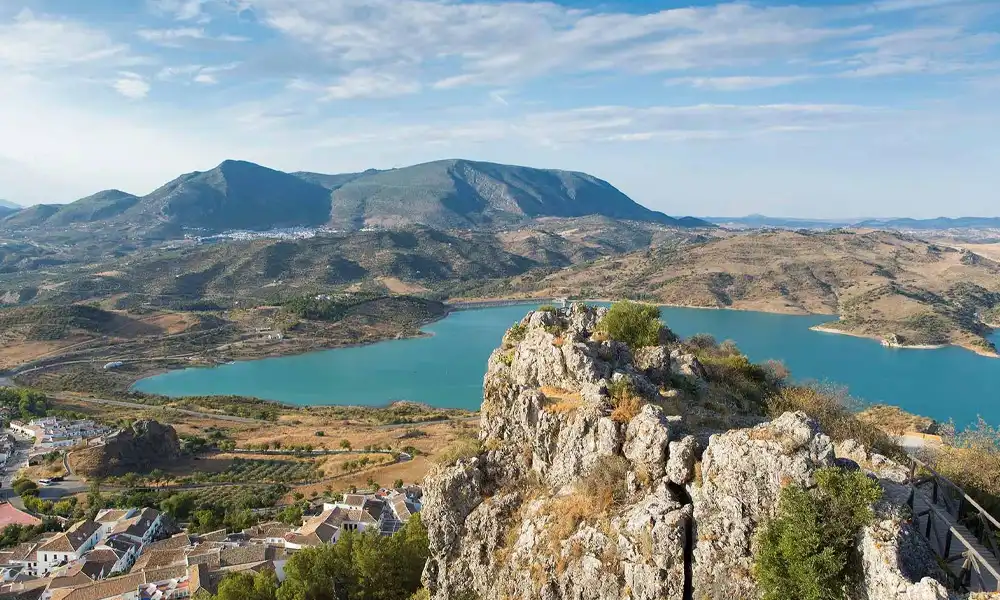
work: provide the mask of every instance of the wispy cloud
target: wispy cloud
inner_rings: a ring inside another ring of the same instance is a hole
[[[128,62],[128,46],[114,41],[103,31],[69,20],[35,15],[32,11],[24,9],[10,23],[0,22],[0,65],[22,71],[60,68],[112,60],[121,63]]]
[[[123,96],[133,100],[137,100],[145,98],[148,94],[151,88],[149,82],[139,74],[131,72],[121,72],[119,78],[113,82],[113,86],[116,91]]]
[[[386,73],[379,73],[364,69],[360,69],[340,78],[335,84],[325,87],[323,91],[323,97],[328,100],[343,100],[361,98],[387,98],[417,93],[421,87],[417,82]]]
[[[194,21],[205,22],[210,19],[203,9],[208,0],[148,0],[151,7],[156,13],[169,16],[179,21]]]
[[[794,76],[731,76],[709,77],[691,77],[673,78],[666,81],[667,85],[684,85],[700,89],[723,91],[737,91],[770,88],[793,84],[813,79],[812,75],[796,75]]]
[[[166,45],[177,45],[186,40],[211,40],[225,42],[250,42],[250,37],[223,34],[214,36],[207,33],[204,28],[183,27],[181,28],[153,29],[141,29],[137,31],[136,35],[146,41]]]

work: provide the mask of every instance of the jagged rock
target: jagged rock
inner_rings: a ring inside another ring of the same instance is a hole
[[[946,588],[937,579],[944,578],[935,556],[926,543],[912,527],[897,517],[883,519],[865,529],[859,543],[864,585],[856,596],[872,600],[946,600],[950,597]]]
[[[683,505],[662,492],[657,495],[652,495],[632,508],[612,525],[620,531],[617,544],[620,556],[624,583],[632,598],[639,599],[680,599],[684,598],[685,582],[686,554],[690,547],[691,504]]]
[[[894,461],[878,453],[871,452],[856,440],[846,440],[836,445],[836,453],[838,457],[850,459],[863,468],[871,472],[881,479],[887,479],[896,483],[903,483],[909,478],[909,468]]]
[[[667,449],[670,438],[670,432],[668,423],[661,408],[647,403],[629,423],[626,430],[623,451],[624,456],[632,462],[636,469],[641,469],[645,471],[645,475],[653,479],[660,479],[665,474]]]
[[[697,440],[692,436],[687,436],[679,441],[673,441],[669,443],[668,460],[666,466],[666,475],[670,482],[680,485],[685,485],[694,480],[697,446]]]
[[[780,491],[784,485],[794,484],[812,487],[814,470],[833,464],[834,450],[829,438],[820,432],[817,424],[803,413],[785,413],[774,421],[752,428],[712,436],[702,461],[702,484],[694,493],[694,512],[697,543],[694,552],[694,597],[715,600],[757,599],[757,591],[751,574],[754,536],[758,527],[775,515]]]
[[[645,375],[652,382],[659,385],[665,385],[669,380],[671,373],[671,363],[669,350],[664,346],[651,346],[637,349],[634,354],[635,368]]]
[[[704,368],[695,355],[676,349],[670,353],[670,366],[672,373],[689,377],[699,380],[705,379],[707,375]]]
[[[99,477],[119,475],[129,472],[146,472],[160,465],[164,465],[178,458],[181,454],[178,436],[172,426],[161,424],[154,420],[142,419],[108,436],[102,445],[92,446],[71,452],[69,456],[70,465],[74,473],[90,477]]]

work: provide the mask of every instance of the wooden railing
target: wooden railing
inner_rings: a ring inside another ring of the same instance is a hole
[[[958,584],[969,591],[1000,591],[1000,573],[994,565],[1000,564],[1000,553],[997,542],[997,534],[1000,530],[1000,523],[957,485],[918,459],[911,457],[909,480],[910,490],[908,503],[913,513],[914,525],[920,525],[920,519],[926,517],[927,521],[921,532],[931,543],[932,547],[946,563],[963,562],[957,573]],[[928,495],[923,499],[931,501],[925,510],[917,511],[915,499],[918,489]],[[953,555],[951,550],[957,545],[958,552]],[[940,543],[942,533],[945,541]]]

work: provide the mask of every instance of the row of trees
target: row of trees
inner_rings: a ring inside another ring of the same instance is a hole
[[[418,514],[408,521],[405,527],[393,536],[383,536],[368,532],[360,534],[345,532],[335,544],[325,545],[296,552],[285,565],[285,580],[280,584],[272,571],[265,571],[256,574],[245,572],[227,575],[220,583],[216,600],[407,600],[420,588],[420,577],[429,553],[427,533]]]
[[[0,392],[0,407],[6,408],[9,412],[24,421],[46,416],[50,407],[47,397],[43,393],[25,388],[1,387]]]

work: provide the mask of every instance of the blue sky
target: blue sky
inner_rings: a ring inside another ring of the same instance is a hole
[[[65,202],[112,186],[142,195],[181,173],[211,168],[228,157],[249,160],[279,169],[336,172],[393,167],[453,156],[586,171],[610,181],[641,203],[672,214],[731,215],[753,213],[815,217],[1000,215],[1000,0],[916,0],[761,2],[572,1],[554,2],[416,0],[2,0],[0,15],[0,197],[23,203]]]

